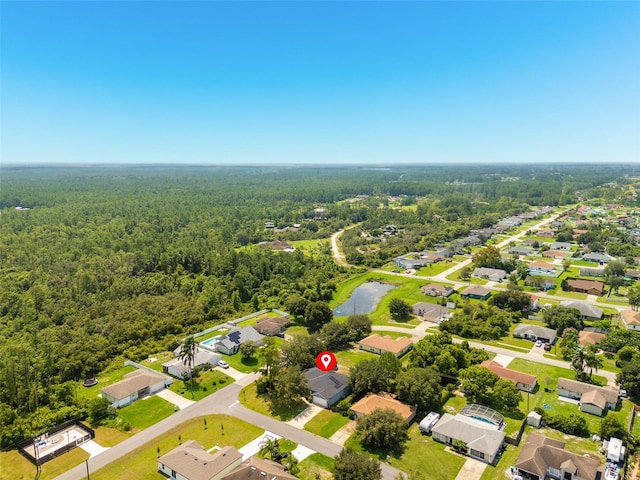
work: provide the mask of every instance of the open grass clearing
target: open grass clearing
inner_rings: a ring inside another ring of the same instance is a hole
[[[337,358],[338,366],[341,367],[351,368],[361,361],[368,359],[375,359],[379,358],[379,355],[369,352],[353,349],[351,350],[346,350],[335,352]]]
[[[99,383],[91,387],[84,387],[82,381],[78,382],[78,388],[75,390],[79,398],[84,398],[90,401],[100,395],[102,388],[122,380],[125,375],[136,370],[136,368],[132,366],[123,366],[113,368],[109,368],[96,377]]]
[[[333,477],[334,459],[319,453],[314,453],[298,464],[300,471],[297,476],[302,480],[317,480],[319,474],[320,480],[331,480]]]
[[[129,405],[118,410],[118,415],[130,425],[134,431],[142,430],[158,422],[174,413],[174,405],[157,396],[151,396],[139,400]]]
[[[72,450],[57,457],[45,463],[41,467],[41,472],[40,476],[36,477],[36,466],[30,462],[15,449],[4,452],[0,452],[0,480],[32,480],[36,478],[40,480],[48,480],[54,478],[68,470],[71,466],[80,464],[89,458],[89,454],[77,446]]]
[[[170,430],[148,443],[132,451],[118,460],[95,472],[91,472],[91,478],[95,480],[110,480],[116,478],[120,480],[158,480],[164,478],[157,470],[157,456],[165,454],[187,440],[196,440],[207,450],[216,445],[240,448],[263,433],[262,429],[238,419],[224,415],[208,415],[190,420],[175,428]]]
[[[433,264],[429,264],[421,268],[417,271],[417,275],[424,276],[435,276],[441,274],[441,273],[454,267],[460,263],[460,262],[451,259],[447,259],[447,260],[439,262]]]
[[[234,380],[219,370],[210,370],[208,371],[202,371],[194,378],[192,382],[188,380],[175,380],[169,388],[172,391],[190,400],[197,401],[232,383]]]
[[[325,438],[329,438],[341,428],[348,423],[349,418],[341,415],[341,414],[327,410],[323,410],[304,425],[304,429],[310,432]]]
[[[261,414],[273,417],[281,421],[288,421],[292,419],[306,408],[307,404],[303,403],[292,409],[274,408],[271,403],[265,395],[258,395],[255,382],[242,389],[239,398],[242,405]]]
[[[419,430],[418,424],[414,423],[409,429],[409,440],[403,453],[399,456],[390,456],[389,464],[405,472],[416,471],[424,474],[427,480],[451,480],[456,478],[457,474],[467,458],[445,451],[446,446],[433,440],[431,436],[423,436]],[[346,441],[345,446],[361,452],[368,453],[382,462],[386,461],[387,451],[368,451],[361,445],[356,432]]]

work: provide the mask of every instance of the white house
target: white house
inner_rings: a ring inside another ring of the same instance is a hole
[[[107,399],[114,407],[119,408],[128,405],[145,396],[151,395],[165,388],[165,384],[168,380],[163,375],[142,369],[138,369],[125,375],[123,380],[103,388],[101,391],[103,397]]]
[[[626,329],[640,331],[640,312],[629,310],[622,310],[620,313],[622,321]]]
[[[188,372],[188,367],[181,358],[179,358],[181,347],[179,347],[173,352],[176,357],[162,364],[163,372],[182,379]],[[192,367],[197,367],[205,364],[216,365],[218,361],[222,358],[220,354],[215,353],[209,350],[197,346],[196,349]]]

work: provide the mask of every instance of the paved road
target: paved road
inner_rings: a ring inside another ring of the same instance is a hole
[[[149,442],[171,429],[190,419],[209,414],[226,414],[235,417],[286,438],[306,447],[333,458],[342,450],[342,446],[328,440],[256,412],[246,408],[238,402],[238,396],[242,388],[256,379],[260,374],[251,374],[239,381],[232,384],[177,412],[163,420],[88,460],[90,472],[94,472],[112,463],[136,448]],[[55,480],[80,480],[86,478],[86,468],[83,463],[58,476]],[[382,464],[383,480],[392,480],[400,471],[386,464]]]

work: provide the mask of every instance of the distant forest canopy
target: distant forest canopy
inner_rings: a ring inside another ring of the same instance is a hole
[[[404,229],[402,238],[389,240],[366,264],[379,264],[392,256],[462,236],[471,228],[489,225],[504,216],[524,211],[531,205],[572,204],[592,192],[600,198],[624,202],[625,175],[640,176],[640,168],[611,165],[582,167],[544,165],[539,167],[487,166],[406,166],[389,168],[341,167],[187,167],[167,166],[2,168],[0,205],[0,444],[5,446],[68,418],[85,415],[87,406],[73,394],[73,381],[98,373],[117,359],[140,360],[157,351],[174,349],[184,336],[260,308],[280,307],[295,293],[311,301],[330,300],[337,284],[350,274],[333,262],[327,241],[315,255],[243,247],[270,240],[327,239],[333,232],[358,221],[368,230],[395,224]],[[388,209],[388,196],[395,196],[406,209]],[[282,232],[265,228],[267,221],[280,228],[300,224],[299,228]],[[353,250],[353,232],[345,235],[345,250]],[[367,196],[353,202],[344,201],[357,195]],[[610,182],[618,182],[618,188],[601,186]]]

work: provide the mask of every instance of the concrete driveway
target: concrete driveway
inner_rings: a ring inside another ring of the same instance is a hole
[[[456,477],[456,480],[479,480],[483,473],[486,467],[486,463],[470,458],[468,458]]]
[[[110,447],[104,447],[92,440],[84,443],[78,446],[89,454],[90,458],[95,456],[107,450]]]
[[[300,429],[304,428],[304,425],[323,410],[323,408],[313,404],[310,405],[293,419],[287,422],[290,425]]]
[[[191,405],[195,402],[184,397],[168,389],[164,389],[154,394],[160,397],[176,406],[180,409],[183,409]],[[187,396],[188,394],[186,391],[185,393]]]
[[[231,377],[236,381],[240,380],[247,376],[248,375],[237,370],[232,367],[226,368],[224,368],[217,366],[215,368],[220,371]]]
[[[261,449],[266,441],[270,439],[281,439],[282,437],[266,430],[264,433],[255,439],[245,445],[238,450],[243,456],[243,461],[250,457],[257,454]]]

